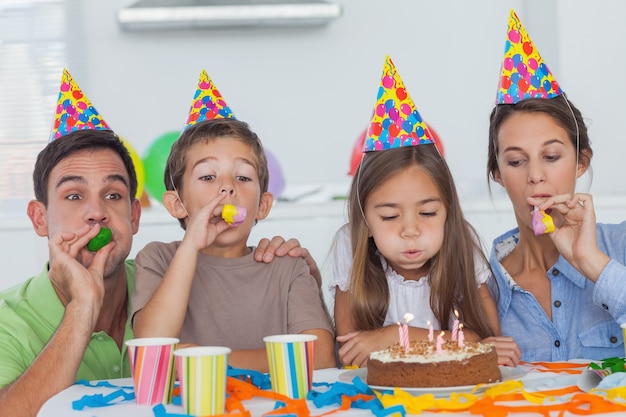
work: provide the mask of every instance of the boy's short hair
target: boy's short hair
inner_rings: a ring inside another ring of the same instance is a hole
[[[47,207],[48,201],[48,181],[51,171],[63,160],[79,151],[90,150],[110,149],[119,155],[125,167],[130,179],[129,189],[131,203],[137,196],[138,181],[133,161],[127,148],[118,136],[112,130],[95,130],[85,129],[70,133],[49,143],[38,155],[33,172],[33,179],[35,198]]]
[[[172,146],[166,165],[164,173],[164,182],[167,190],[176,190],[182,194],[184,172],[187,164],[186,152],[195,144],[203,141],[207,143],[215,138],[230,137],[250,146],[256,161],[261,193],[268,192],[269,174],[267,159],[261,142],[257,134],[250,129],[247,123],[231,118],[221,118],[202,121],[186,129]],[[180,223],[184,227],[183,219],[179,219]]]

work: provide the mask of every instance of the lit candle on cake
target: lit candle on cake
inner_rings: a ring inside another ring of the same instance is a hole
[[[459,314],[457,310],[456,309],[454,310],[455,318],[453,325],[451,339],[452,341],[456,341],[457,339],[459,327]]]
[[[458,339],[458,347],[464,347],[464,338],[463,327],[463,323],[459,324]]]
[[[436,353],[438,354],[442,354],[443,352],[443,345],[444,341],[443,337],[445,333],[443,330],[437,337],[436,344]]]
[[[429,319],[427,322],[427,323],[429,331],[428,335],[430,343],[431,342],[433,342],[434,338],[434,332],[432,323]]]
[[[408,324],[414,317],[414,315],[410,313],[405,313],[404,318],[405,323],[401,325],[402,331],[402,344],[405,350],[405,352],[409,352],[410,346],[408,330]]]

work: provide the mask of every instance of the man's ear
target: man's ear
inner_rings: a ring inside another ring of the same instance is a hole
[[[270,211],[273,204],[274,199],[272,194],[268,192],[264,192],[261,196],[259,204],[259,207],[257,211],[256,220],[262,220],[267,217]]]
[[[188,215],[184,206],[181,199],[176,191],[168,190],[163,194],[162,198],[162,202],[164,206],[170,214],[174,217],[178,219],[185,219]]]
[[[45,205],[41,202],[36,200],[30,200],[27,206],[27,214],[31,221],[34,229],[38,236],[43,237],[48,237],[48,229],[46,213],[46,209]]]
[[[138,232],[140,223],[140,219],[142,208],[140,199],[134,199],[131,204],[131,222],[132,226],[133,234],[136,234]]]

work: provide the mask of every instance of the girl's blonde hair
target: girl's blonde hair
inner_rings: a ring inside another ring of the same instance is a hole
[[[437,255],[429,260],[430,270],[428,277],[431,288],[430,306],[442,329],[448,331],[450,319],[455,309],[459,312],[461,320],[466,328],[475,332],[482,338],[494,335],[487,322],[478,291],[475,269],[475,258],[487,263],[475,231],[465,219],[461,209],[453,178],[445,161],[434,145],[420,145],[366,153],[363,158],[352,182],[349,198],[349,212],[350,234],[352,244],[353,262],[350,274],[350,289],[352,296],[352,313],[357,330],[369,330],[379,328],[383,325],[389,304],[389,291],[386,277],[375,242],[369,235],[369,230],[363,212],[368,196],[382,184],[407,168],[417,166],[429,176],[437,188],[447,213],[442,246]]]

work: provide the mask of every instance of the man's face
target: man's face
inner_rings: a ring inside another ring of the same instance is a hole
[[[62,232],[74,232],[86,224],[91,225],[99,224],[112,230],[113,240],[116,245],[108,258],[104,273],[105,277],[114,272],[130,253],[132,237],[138,230],[141,209],[139,201],[130,198],[130,178],[121,159],[114,151],[108,149],[79,151],[66,158],[53,168],[48,179],[48,206],[44,208],[43,221],[46,226],[36,232],[40,235],[51,238]],[[85,267],[89,267],[94,255],[85,248],[78,254],[78,259]]]

